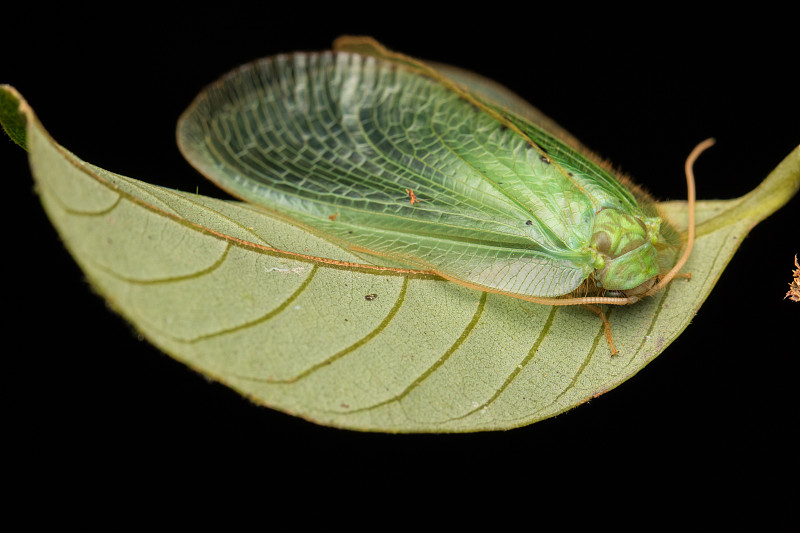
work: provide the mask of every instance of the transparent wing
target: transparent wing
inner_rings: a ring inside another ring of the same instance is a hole
[[[606,184],[586,177],[579,158],[572,166],[556,165],[526,140],[465,99],[434,80],[387,61],[346,53],[281,55],[244,66],[206,89],[179,120],[178,143],[189,161],[213,181],[236,196],[278,212],[350,246],[415,264],[469,285],[524,296],[557,296],[573,291],[593,270],[587,245],[595,211],[599,206],[619,201]],[[557,154],[561,145],[551,144],[549,150]]]

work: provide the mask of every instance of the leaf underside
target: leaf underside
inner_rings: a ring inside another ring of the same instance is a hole
[[[15,90],[6,86],[0,92],[17,97],[26,111],[28,156],[43,206],[66,245],[95,288],[153,344],[190,367],[229,386],[258,403],[323,424],[359,430],[394,432],[461,432],[506,429],[530,424],[567,410],[619,385],[661,353],[687,326],[749,229],[792,197],[800,183],[800,148],[795,150],[756,190],[740,199],[698,203],[698,239],[685,270],[692,273],[691,282],[677,280],[657,295],[631,306],[610,309],[609,319],[620,354],[612,358],[599,320],[583,308],[538,306],[505,296],[474,291],[434,276],[414,275],[348,266],[366,259],[253,206],[167,189],[112,173],[84,162],[53,141]],[[680,230],[686,222],[685,202],[663,203],[662,207]]]

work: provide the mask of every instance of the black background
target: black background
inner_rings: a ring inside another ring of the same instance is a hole
[[[711,478],[748,472],[784,478],[794,462],[788,451],[797,417],[793,409],[800,305],[783,299],[799,247],[797,199],[754,229],[687,330],[654,362],[616,390],[558,417],[513,431],[464,435],[383,435],[326,428],[255,405],[177,363],[145,342],[90,289],[45,216],[34,192],[24,153],[9,142],[0,141],[0,164],[7,214],[5,218],[6,323],[6,437],[21,460],[53,469],[110,470],[146,464],[163,473],[181,464],[213,471],[239,472],[245,466],[274,474],[295,471],[312,462],[380,475],[410,458],[420,478],[434,472],[421,465],[454,464],[464,472],[521,469],[567,472],[579,465],[703,465],[693,474]],[[576,21],[574,9],[481,11],[463,7],[436,14],[417,6],[313,8],[309,5],[257,7],[229,2],[175,13],[155,7],[18,12],[6,20],[0,78],[22,92],[54,139],[86,161],[115,172],[165,186],[224,197],[182,160],[174,141],[175,120],[205,84],[244,62],[280,52],[326,49],[339,34],[369,34],[399,52],[469,68],[507,85],[660,198],[684,198],[683,160],[696,143],[713,135],[718,142],[696,165],[699,199],[734,198],[754,188],[800,141],[796,37],[781,13],[692,20],[692,13],[589,13]]]

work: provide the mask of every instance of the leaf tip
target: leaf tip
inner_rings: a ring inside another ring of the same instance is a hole
[[[28,118],[31,113],[30,108],[25,100],[14,87],[6,84],[0,84],[0,124],[5,132],[14,142],[27,151],[27,126]]]

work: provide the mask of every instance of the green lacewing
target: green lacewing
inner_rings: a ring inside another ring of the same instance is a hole
[[[237,197],[266,208],[357,251],[390,258],[478,290],[501,293],[529,301],[554,305],[586,305],[603,319],[612,353],[616,353],[607,320],[596,304],[627,304],[655,291],[673,278],[689,256],[693,234],[693,217],[685,254],[676,264],[673,253],[681,244],[680,234],[661,215],[648,195],[615,175],[544,119],[514,108],[514,102],[484,79],[427,64],[388,50],[369,38],[351,37],[338,40],[332,52],[284,54],[239,67],[202,92],[182,116],[178,126],[178,143],[186,158],[207,177]],[[693,213],[693,183],[687,161],[687,176]]]

